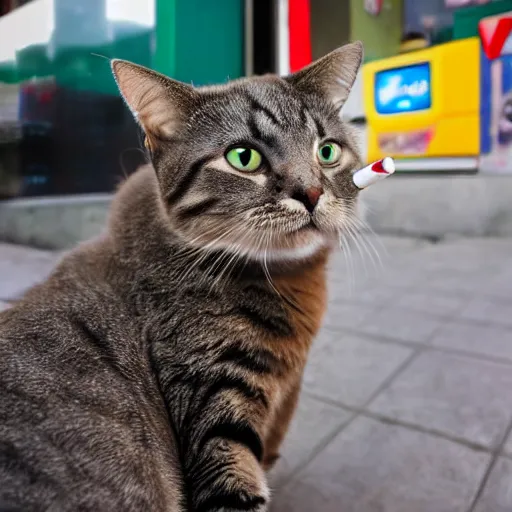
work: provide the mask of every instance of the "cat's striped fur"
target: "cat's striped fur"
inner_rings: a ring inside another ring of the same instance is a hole
[[[46,282],[30,291],[13,307],[0,315],[0,511],[162,511],[267,510],[270,494],[264,473],[275,461],[295,407],[308,351],[320,325],[326,303],[326,264],[331,246],[353,212],[357,192],[350,175],[358,161],[352,138],[338,116],[361,61],[362,45],[355,43],[334,52],[303,71],[285,79],[272,76],[245,79],[221,86],[196,89],[119,60],[112,64],[121,92],[146,133],[152,163],[130,177],[115,196],[106,234],[68,254]],[[243,173],[229,165],[224,156],[230,146],[245,145],[259,149],[265,160],[255,173]],[[323,168],[316,159],[317,146],[325,141],[333,141],[342,147],[342,156],[335,166]]]

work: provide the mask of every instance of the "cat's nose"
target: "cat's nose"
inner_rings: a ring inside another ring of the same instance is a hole
[[[303,203],[309,213],[313,212],[320,198],[323,193],[323,188],[319,187],[310,187],[304,190],[298,190],[291,196],[293,200],[294,199]]]
[[[309,200],[310,204],[314,207],[316,206],[318,202],[320,197],[323,193],[323,188],[319,187],[311,187],[306,190],[306,194]]]

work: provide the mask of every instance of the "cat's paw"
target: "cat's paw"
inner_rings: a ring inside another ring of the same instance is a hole
[[[237,491],[213,495],[208,499],[204,501],[196,508],[197,512],[243,512],[267,512],[269,507],[269,502],[270,494],[267,488],[266,493],[258,494],[254,494],[243,491]]]
[[[224,510],[234,512],[248,511],[253,512],[267,512],[269,505],[269,496],[259,495],[257,496],[244,493],[240,493],[235,499],[236,503],[232,503]]]
[[[255,462],[252,473],[247,466],[243,467],[238,467],[236,472],[228,471],[220,475],[209,485],[203,488],[203,491],[196,496],[194,509],[198,512],[211,512],[215,511],[238,512],[244,511],[253,512],[265,512],[269,509],[270,495],[270,491],[264,474],[261,467]]]

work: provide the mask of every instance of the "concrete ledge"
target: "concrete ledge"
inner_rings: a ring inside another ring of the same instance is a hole
[[[446,235],[481,236],[512,236],[512,177],[484,175],[464,176],[418,176],[396,175],[377,184],[361,193],[361,207],[363,219],[377,232],[399,234],[414,236],[440,238]]]
[[[56,249],[66,249],[101,232],[105,224],[112,196],[108,194],[89,195],[49,198],[19,199],[0,202],[0,240],[43,248]]]
[[[512,237],[512,177],[475,175],[471,176],[454,176],[438,175],[426,176],[396,175],[373,186],[361,193],[361,215],[376,232],[430,238],[441,238],[446,235],[477,236],[497,236]],[[44,248],[66,249],[101,232],[105,224],[112,195],[102,194],[58,198],[24,199],[0,202],[0,240]]]

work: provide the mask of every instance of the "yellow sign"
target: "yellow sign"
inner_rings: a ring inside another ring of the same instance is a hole
[[[363,70],[363,78],[365,109],[368,123],[368,161],[374,161],[390,155],[396,158],[478,156],[480,148],[480,38],[469,38],[366,64]]]

